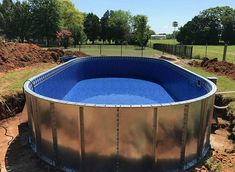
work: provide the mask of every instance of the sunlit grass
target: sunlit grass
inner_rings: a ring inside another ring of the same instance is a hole
[[[0,73],[0,101],[4,95],[11,95],[22,91],[23,84],[25,80],[35,75],[45,71],[55,66],[56,66],[56,64],[46,63],[41,63],[43,64],[39,64],[32,66],[7,72],[8,73]]]

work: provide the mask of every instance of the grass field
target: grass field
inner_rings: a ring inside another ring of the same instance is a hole
[[[219,92],[224,91],[235,91],[235,81],[225,76],[223,76],[212,73],[206,71],[201,68],[197,68],[188,66],[186,68],[189,70],[198,74],[205,77],[216,76],[218,78],[217,87],[218,85],[218,90]],[[234,96],[235,98],[235,95]]]
[[[219,58],[217,59],[222,60],[223,56],[224,47],[223,45],[219,45],[217,46],[208,46],[207,51],[207,57],[210,58]],[[200,45],[194,45],[193,48],[193,58],[201,58],[205,57],[206,50],[206,46]],[[235,45],[231,46],[228,46],[227,52],[227,56],[226,58],[227,62],[235,63]],[[179,43],[175,40],[171,39],[167,40],[150,40],[149,45],[154,43],[169,44],[174,44]]]
[[[157,43],[164,44],[178,44],[178,41],[175,39],[168,39],[164,40],[149,40],[149,43],[148,44],[152,43],[151,44]]]
[[[104,56],[120,56],[121,54],[121,46],[119,45],[102,45],[101,48],[101,55]],[[122,55],[125,56],[141,56],[142,50],[139,48],[141,47],[131,46],[122,46]],[[80,51],[86,54],[94,56],[100,56],[100,46],[98,45],[82,45]],[[143,52],[143,56],[147,56],[160,55],[163,53],[161,52],[148,47],[145,47],[144,51]],[[67,50],[75,51],[73,50],[79,50],[79,48],[76,48],[71,47]]]
[[[19,69],[5,73],[0,73],[0,101],[2,98],[2,96],[9,95],[22,91],[22,87],[25,80],[28,79],[33,76],[49,69],[55,66],[56,66],[56,64],[42,63],[43,64],[38,64],[34,66],[27,67],[25,68]]]
[[[218,92],[231,91],[235,91],[235,81],[225,76],[215,75],[217,74],[211,73],[206,71],[201,68],[197,68],[188,66],[186,68],[189,70],[198,74],[205,77],[214,76],[216,76],[218,79],[217,84]],[[233,94],[223,94],[223,97],[226,98],[231,98],[235,99],[235,93],[231,93]],[[230,103],[230,110],[234,112],[235,112],[235,101],[234,101]]]
[[[208,52],[207,54],[208,58],[219,58],[217,59],[222,60],[223,56],[224,46],[208,46],[207,51]],[[201,57],[199,58],[205,57],[206,47],[207,46],[193,46],[193,57]],[[228,46],[227,51],[227,56],[226,58],[227,62],[235,63],[235,45],[231,46]]]

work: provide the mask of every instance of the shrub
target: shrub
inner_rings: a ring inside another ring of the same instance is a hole
[[[66,50],[67,46],[68,48],[70,41],[71,43],[71,38],[72,34],[69,30],[63,30],[59,32],[57,32],[57,38],[61,46],[62,44]]]

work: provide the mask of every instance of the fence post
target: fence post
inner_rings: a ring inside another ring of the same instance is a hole
[[[191,49],[190,55],[191,60],[192,59],[193,53],[193,46],[191,46],[190,51]]]
[[[123,53],[123,50],[122,47],[123,49],[122,45],[123,46],[121,42],[121,57]]]
[[[228,44],[226,43],[225,42],[224,48],[223,57],[223,61],[226,61],[227,48]]]
[[[101,47],[102,45],[100,43],[100,57],[102,53]]]
[[[143,57],[144,46],[142,44],[141,49],[142,49],[141,52],[141,56]]]
[[[205,56],[207,59],[207,54],[208,44],[206,42],[206,44]]]

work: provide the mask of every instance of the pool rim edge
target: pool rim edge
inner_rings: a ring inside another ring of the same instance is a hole
[[[133,58],[151,59],[156,60],[163,61],[179,68],[189,73],[194,75],[203,80],[209,83],[211,87],[211,91],[204,95],[199,97],[187,100],[169,103],[155,104],[151,104],[125,105],[121,105],[103,104],[99,104],[81,103],[77,102],[67,101],[56,99],[41,95],[35,92],[29,88],[29,85],[33,83],[33,80],[40,77],[61,67],[67,65],[71,65],[77,61],[86,58],[99,58],[104,56],[90,56],[88,57],[80,57],[59,65],[49,70],[39,74],[25,81],[23,87],[23,91],[28,93],[40,99],[55,103],[71,105],[83,107],[111,107],[115,108],[116,107],[124,108],[127,107],[127,108],[132,107],[141,108],[160,107],[175,106],[185,104],[190,104],[208,98],[212,96],[216,93],[217,89],[217,86],[211,81],[187,69],[172,62],[162,59],[155,57],[148,57],[128,56],[108,56],[104,58],[112,57],[131,58]]]

